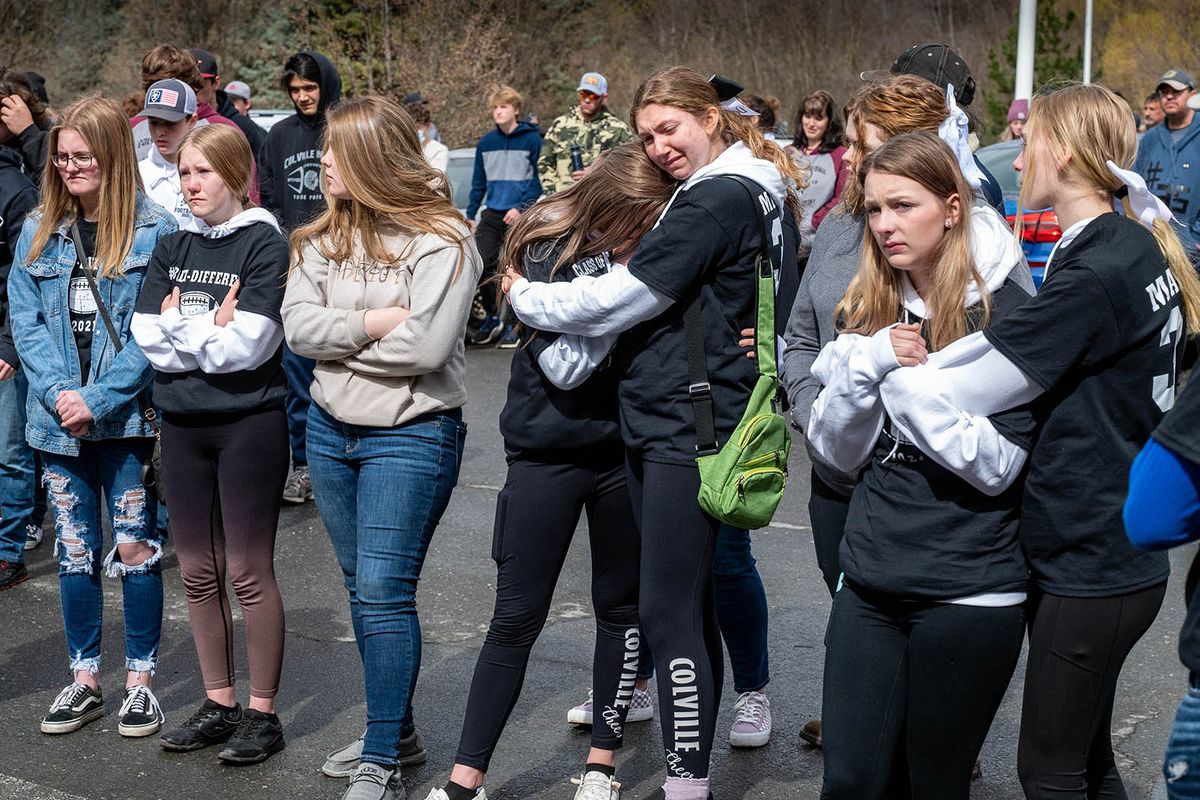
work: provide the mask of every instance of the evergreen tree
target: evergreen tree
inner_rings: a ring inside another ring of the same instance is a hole
[[[1082,29],[1076,29],[1077,14],[1069,8],[1064,14],[1060,12],[1058,0],[1042,0],[1037,5],[1035,29],[1034,90],[1057,81],[1081,80],[1083,68]],[[996,89],[986,95],[984,129],[998,136],[1007,124],[1007,112],[1012,99],[1017,55],[1017,24],[1015,20],[999,49],[989,48],[987,59],[987,76]],[[1093,80],[1099,77],[1098,69],[1092,76]]]

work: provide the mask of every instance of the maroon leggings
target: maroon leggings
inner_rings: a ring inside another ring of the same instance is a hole
[[[185,585],[192,630],[206,690],[235,685],[232,618],[225,582],[227,574],[242,610],[246,628],[251,697],[273,698],[278,689],[284,647],[284,614],[273,562],[279,503],[289,464],[288,435],[283,408],[245,414],[165,417],[162,428],[162,445],[170,529]]]

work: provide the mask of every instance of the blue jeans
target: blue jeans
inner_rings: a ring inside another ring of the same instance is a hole
[[[282,362],[287,382],[287,393],[285,403],[290,446],[293,465],[298,468],[307,465],[308,461],[306,449],[306,431],[311,401],[310,389],[316,361],[296,354],[284,342]]]
[[[26,414],[25,410],[28,382],[23,370],[18,369],[12,378],[0,383],[0,560],[16,564],[24,564],[25,526],[30,523],[34,509],[35,483],[34,453],[27,443],[25,437]]]
[[[458,478],[466,432],[459,410],[426,415],[398,427],[367,427],[341,423],[315,403],[310,406],[307,432],[309,463],[315,501],[344,575],[356,640],[364,666],[367,722],[362,761],[395,768],[400,738],[413,728],[411,701],[421,660],[421,632],[416,606],[417,583],[432,535],[447,505]]]
[[[155,671],[161,637],[163,590],[161,567],[163,543],[156,530],[157,497],[141,483],[142,466],[151,456],[153,439],[131,438],[82,442],[79,457],[43,452],[43,481],[56,525],[55,553],[59,558],[60,593],[71,670],[97,672],[100,666],[103,596],[100,571],[122,580],[124,602],[126,670],[148,672]],[[144,541],[154,552],[145,562],[131,567],[121,562],[117,545]],[[113,546],[105,558],[101,514],[102,493],[113,530]]]
[[[1163,768],[1168,796],[1172,800],[1200,800],[1200,689],[1193,680],[1180,702],[1177,710],[1171,735],[1165,752]]]
[[[719,528],[715,546],[714,567],[715,605],[721,634],[727,648],[736,693],[760,690],[770,681],[768,661],[768,609],[765,591],[752,554],[749,531],[722,524]],[[648,678],[654,675],[654,664],[651,650],[643,635],[639,659],[638,678]]]
[[[728,651],[735,691],[739,693],[763,689],[770,680],[768,661],[768,607],[764,587],[751,551],[750,531],[722,524],[718,532],[714,560],[715,605],[720,630]]]

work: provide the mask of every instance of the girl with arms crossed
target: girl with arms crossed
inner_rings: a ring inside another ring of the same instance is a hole
[[[415,593],[428,546],[457,481],[466,431],[460,409],[466,401],[463,333],[481,266],[469,229],[451,201],[446,177],[425,162],[412,118],[391,100],[369,97],[344,101],[329,112],[322,165],[329,207],[316,220],[291,234],[295,268],[289,276],[283,307],[285,335],[294,352],[317,360],[308,425],[309,463],[317,505],[343,573],[366,680],[367,726],[359,760],[343,800],[393,800],[404,795],[399,766],[400,753],[417,742],[410,703],[420,666],[421,640]]]
[[[189,614],[207,697],[195,715],[160,739],[164,750],[191,751],[226,742],[218,757],[226,763],[257,763],[284,747],[284,737],[274,706],[283,659],[284,613],[272,562],[280,506],[261,500],[281,492],[288,465],[286,422],[283,409],[286,385],[281,363],[283,282],[288,268],[288,247],[272,214],[249,203],[252,157],[244,137],[226,126],[211,125],[190,132],[179,147],[180,184],[192,214],[204,223],[205,234],[182,231],[161,241],[154,252],[132,324],[134,336],[156,370],[155,400],[163,415],[163,451],[171,466],[165,484],[174,517],[173,538],[188,598]],[[237,703],[231,607],[224,586],[228,574],[245,620],[251,684],[248,709]]]

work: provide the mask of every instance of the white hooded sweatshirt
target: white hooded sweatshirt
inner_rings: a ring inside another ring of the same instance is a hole
[[[581,384],[604,359],[615,344],[620,333],[663,312],[675,302],[639,280],[620,264],[614,263],[610,271],[602,275],[581,277],[568,282],[541,283],[520,279],[514,282],[509,293],[509,304],[522,322],[540,330],[563,332],[563,336],[539,355],[539,367],[558,388],[569,389]],[[735,142],[709,164],[697,170],[678,188],[656,223],[660,224],[678,197],[702,181],[725,175],[738,175],[754,181],[769,192],[781,209],[786,199],[788,186],[772,161],[756,158],[743,142]]]
[[[843,334],[822,349],[811,371],[824,386],[813,405],[807,428],[808,443],[819,456],[844,473],[856,474],[867,462],[888,416],[900,433],[929,457],[983,493],[994,496],[1004,491],[1018,476],[1029,453],[999,433],[987,417],[963,413],[941,391],[932,391],[928,382],[921,380],[920,368],[900,367],[890,342],[890,326],[870,336]],[[978,203],[970,213],[972,253],[989,292],[998,291],[1013,270],[1024,264],[1019,247],[1000,217]],[[902,304],[911,317],[925,319],[927,308],[906,277],[902,276]],[[966,306],[979,303],[980,291],[973,282],[967,289]]]

